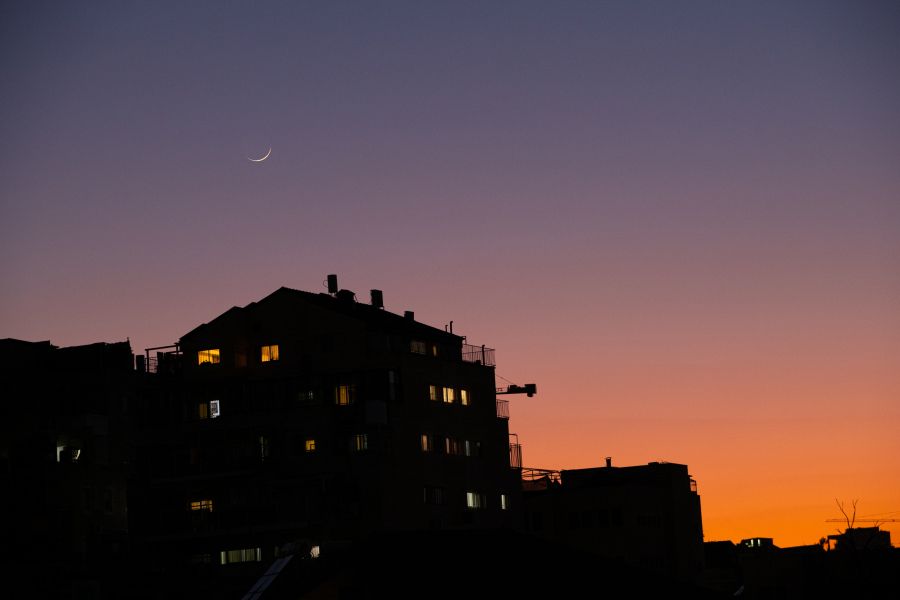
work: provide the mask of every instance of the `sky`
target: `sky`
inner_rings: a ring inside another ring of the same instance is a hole
[[[371,287],[384,290],[386,308],[441,328],[450,321],[470,342],[496,348],[498,384],[535,382],[537,397],[512,396],[510,429],[520,435],[525,466],[556,469],[666,461],[687,464],[700,489],[706,540],[773,537],[778,546],[814,543],[840,526],[835,500],[859,500],[859,514],[900,517],[900,81],[900,8],[893,2],[335,2],[5,2],[0,13],[0,336],[68,345],[130,339],[135,352],[169,343],[231,307],[259,300],[281,286],[321,292],[328,272],[365,300]],[[886,523],[898,543],[900,526]]]

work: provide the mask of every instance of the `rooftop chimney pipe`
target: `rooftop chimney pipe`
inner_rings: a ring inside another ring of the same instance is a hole
[[[410,320],[414,320],[414,312],[409,310],[408,310],[404,312],[404,316],[405,318]]]
[[[338,291],[337,274],[327,274],[327,278],[328,294],[336,294]]]
[[[383,292],[381,290],[374,289],[370,290],[371,301],[371,305],[377,308],[384,308],[383,296]]]
[[[612,466],[612,461],[611,457],[606,457],[606,466],[607,468],[611,468]]]

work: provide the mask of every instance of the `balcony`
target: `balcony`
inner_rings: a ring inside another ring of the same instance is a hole
[[[510,467],[513,469],[522,469],[522,449],[521,444],[517,443],[509,443],[509,457]]]
[[[136,370],[140,372],[173,374],[180,371],[182,364],[181,359],[182,353],[178,345],[170,345],[145,349],[145,356],[136,356]],[[156,351],[155,355],[151,355],[151,351]]]
[[[487,366],[495,367],[495,350],[484,346],[485,345],[478,346],[467,344],[462,344],[462,361]]]
[[[501,400],[497,399],[496,402],[496,410],[497,418],[507,420],[509,419],[509,401],[505,400]]]

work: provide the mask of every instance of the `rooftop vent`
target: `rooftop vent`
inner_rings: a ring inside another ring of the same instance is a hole
[[[356,297],[355,293],[350,290],[342,289],[337,292],[336,296],[338,300],[349,302],[356,302]]]
[[[409,320],[414,320],[415,316],[413,311],[408,310],[404,312],[404,317]]]
[[[380,308],[384,308],[383,293],[381,290],[373,289],[370,290],[371,304],[373,307]]]

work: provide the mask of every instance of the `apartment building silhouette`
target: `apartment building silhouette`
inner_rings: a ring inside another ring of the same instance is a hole
[[[409,310],[401,315],[384,310],[381,292],[373,289],[370,302],[359,302],[352,292],[332,286],[331,292],[318,294],[284,288],[244,307],[235,307],[182,336],[177,344],[147,353],[137,366],[146,373],[137,456],[137,474],[129,499],[134,533],[148,550],[146,560],[168,570],[180,565],[224,565],[270,561],[299,547],[315,553],[322,545],[348,543],[385,532],[514,527],[521,511],[518,455],[510,452],[507,410],[497,407],[493,349],[470,345],[459,335],[418,322]]]

